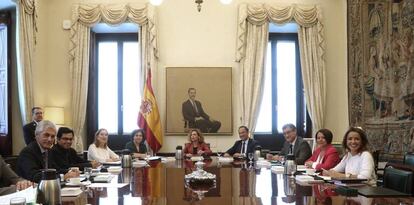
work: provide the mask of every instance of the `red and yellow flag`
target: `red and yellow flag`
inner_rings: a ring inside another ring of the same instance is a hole
[[[145,135],[148,144],[154,152],[158,152],[162,145],[163,141],[163,135],[161,126],[161,122],[159,112],[156,101],[153,91],[151,83],[151,72],[149,69],[144,89],[143,97],[142,99],[139,113],[138,118],[138,126],[145,131]]]

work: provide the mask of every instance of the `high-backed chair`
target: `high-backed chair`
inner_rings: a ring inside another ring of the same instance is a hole
[[[384,174],[383,179],[384,187],[388,188],[405,193],[412,194],[413,192],[413,172],[411,171],[401,169],[393,167],[394,166],[389,166],[384,169]]]
[[[406,153],[404,156],[404,161],[402,162],[406,165],[409,165],[414,166],[414,153]]]

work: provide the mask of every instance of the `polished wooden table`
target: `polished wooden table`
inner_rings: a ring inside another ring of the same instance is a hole
[[[369,198],[361,196],[353,197],[340,196],[334,192],[335,185],[329,184],[301,185],[296,183],[294,178],[281,174],[274,173],[268,168],[251,167],[247,162],[235,162],[226,164],[218,163],[217,158],[213,157],[213,159],[205,162],[204,170],[217,175],[215,187],[210,187],[207,191],[185,186],[184,176],[195,170],[194,161],[174,161],[166,162],[154,161],[150,162],[150,167],[124,168],[121,173],[117,174],[110,183],[126,183],[127,185],[121,188],[87,188],[79,197],[62,197],[63,204],[122,204],[165,205],[194,204],[231,205],[252,205],[261,204],[265,205],[296,204],[312,205],[317,204],[368,204],[414,204],[414,197],[400,198]]]

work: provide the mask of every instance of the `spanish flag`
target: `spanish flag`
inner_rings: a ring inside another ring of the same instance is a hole
[[[138,118],[138,126],[144,130],[148,144],[155,153],[161,148],[163,140],[163,136],[159,112],[156,101],[153,91],[151,83],[151,71],[148,69],[148,73],[145,86],[144,87],[144,91],[139,113]]]

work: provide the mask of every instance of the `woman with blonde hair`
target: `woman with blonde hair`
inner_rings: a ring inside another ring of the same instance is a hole
[[[183,151],[186,157],[190,157],[194,155],[211,155],[212,152],[209,147],[204,141],[204,138],[200,130],[198,129],[191,129],[188,135],[188,139],[189,143],[186,143]]]
[[[107,145],[108,139],[108,132],[106,129],[102,128],[95,133],[95,136],[94,143],[91,144],[88,149],[88,160],[93,160],[97,161],[101,163],[118,161],[120,160],[118,155],[111,150]]]

